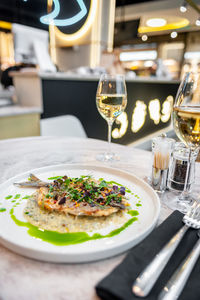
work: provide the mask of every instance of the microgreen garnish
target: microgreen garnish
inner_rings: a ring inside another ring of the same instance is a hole
[[[52,177],[49,177],[48,180],[56,180],[61,179],[65,176],[56,176]]]
[[[85,178],[90,179],[93,177],[90,175],[82,175],[81,178],[84,178],[87,179]]]
[[[65,202],[69,201],[76,202],[75,204],[79,206],[81,202],[88,203],[91,207],[95,206],[99,206],[105,208],[107,205],[115,207],[124,207],[123,203],[121,203],[123,199],[122,197],[125,193],[126,188],[121,185],[111,184],[115,182],[108,182],[101,178],[97,181],[93,179],[91,175],[83,175],[79,177],[58,176],[49,178],[54,180],[49,187],[48,193],[46,194],[46,198],[52,198],[53,203],[60,203],[59,201],[64,197],[66,198]]]
[[[108,185],[105,180],[102,180],[99,185],[100,188],[105,187],[109,186]]]
[[[65,185],[67,188],[70,183],[70,180],[71,179],[67,178],[64,183],[65,183]]]
[[[52,185],[50,185],[49,188],[49,192],[53,192],[54,189]]]

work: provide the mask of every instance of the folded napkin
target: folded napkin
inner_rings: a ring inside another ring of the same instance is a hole
[[[158,227],[144,240],[136,246],[130,250],[127,256],[122,263],[113,270],[110,274],[97,284],[96,289],[97,295],[104,300],[129,300],[140,299],[132,293],[132,285],[134,281],[140,273],[154,257],[157,253],[170,239],[183,225],[182,220],[183,216],[180,212],[175,211]],[[144,299],[155,300],[165,284],[182,261],[192,248],[198,239],[197,235],[197,231],[193,229],[189,229],[165,268],[161,274],[156,284],[149,295]],[[198,261],[182,293],[179,298],[179,300],[200,300],[200,258]]]

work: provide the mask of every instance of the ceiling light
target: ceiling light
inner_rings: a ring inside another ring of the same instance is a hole
[[[182,5],[180,7],[180,11],[183,13],[187,11],[187,3],[185,0]]]
[[[150,27],[145,24],[147,23],[141,25],[138,30],[138,31],[141,35],[143,34],[147,34],[150,32],[162,31],[166,30],[170,30],[170,32],[174,31],[180,28],[183,28],[189,25],[189,23],[190,23],[188,19],[184,18],[177,17],[173,17],[173,20],[171,20],[171,18],[166,16],[165,21],[166,19],[166,23],[164,26],[158,27]]]
[[[153,27],[161,27],[165,25],[167,23],[165,19],[161,18],[151,18],[153,19],[148,19],[146,23],[148,25],[146,26]]]
[[[200,57],[200,52],[196,51],[194,52],[187,52],[184,54],[184,58],[187,59],[199,59]]]
[[[196,21],[196,26],[200,26],[200,16]]]
[[[178,34],[176,33],[178,32],[174,31],[172,33],[171,31],[171,35],[170,33],[171,38],[176,38]]]
[[[120,61],[125,61],[142,60],[153,60],[157,58],[157,51],[153,50],[149,51],[143,51],[127,52],[121,52],[120,55]]]
[[[149,61],[145,61],[144,64],[145,67],[152,67],[154,63],[153,61],[147,60]]]
[[[147,41],[148,40],[148,36],[145,34],[141,36],[142,41]]]

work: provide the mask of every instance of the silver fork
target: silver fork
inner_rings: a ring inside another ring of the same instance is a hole
[[[155,284],[158,278],[168,262],[189,227],[196,229],[200,229],[200,204],[198,201],[194,201],[193,205],[185,216],[183,217],[183,221],[185,224],[171,239],[161,250],[155,257],[149,265],[142,271],[133,284],[132,289],[133,293],[139,297],[143,297],[147,296]]]

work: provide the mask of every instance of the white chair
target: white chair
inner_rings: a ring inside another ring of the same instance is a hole
[[[42,119],[40,120],[40,124],[41,136],[62,136],[81,137],[86,138],[87,136],[85,131],[79,119],[76,117],[72,115],[66,115],[62,116],[54,117]]]

